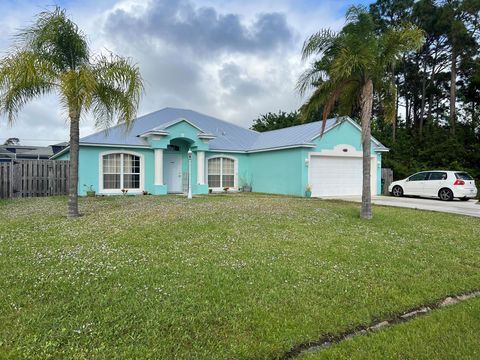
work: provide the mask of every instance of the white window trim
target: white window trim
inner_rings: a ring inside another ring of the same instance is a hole
[[[128,189],[128,194],[141,194],[144,190],[144,175],[145,171],[144,156],[143,154],[135,152],[122,150],[108,151],[99,153],[99,194],[123,194],[121,189],[104,189],[103,178],[103,158],[105,155],[116,154],[127,154],[137,156],[140,158],[140,189]],[[121,167],[123,167],[123,162],[121,162]],[[122,176],[120,181],[123,182]]]
[[[234,161],[234,188],[231,187],[228,189],[233,190],[238,190],[238,159],[232,156],[220,154],[218,155],[211,156],[207,158],[206,157],[205,176],[206,177],[205,181],[208,186],[209,167],[208,163],[210,159],[221,158],[226,158]],[[223,191],[223,187],[210,187],[209,185],[209,189],[211,189],[214,191]],[[220,178],[222,182],[223,178],[222,180],[222,174],[220,174]]]

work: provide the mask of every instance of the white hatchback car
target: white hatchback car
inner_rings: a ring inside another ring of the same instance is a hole
[[[400,197],[404,195],[420,196],[425,197],[438,197],[442,200],[448,201],[458,197],[461,200],[468,200],[477,196],[477,190],[474,179],[468,173],[460,171],[427,171],[416,173],[405,179],[397,181],[391,183],[388,190],[393,196]]]

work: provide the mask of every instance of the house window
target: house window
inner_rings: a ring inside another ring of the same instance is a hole
[[[230,188],[235,186],[235,160],[229,158],[221,157],[217,157],[208,160],[208,184],[210,188],[221,188],[230,187]]]
[[[103,189],[108,190],[133,189],[140,189],[140,157],[133,154],[115,153],[113,154],[108,154],[103,156]]]

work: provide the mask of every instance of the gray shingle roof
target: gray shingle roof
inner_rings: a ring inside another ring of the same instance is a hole
[[[164,130],[181,119],[185,119],[199,128],[201,132],[215,136],[209,143],[210,150],[239,151],[252,151],[309,144],[315,136],[319,134],[321,129],[321,121],[314,122],[282,129],[259,133],[219,119],[190,110],[173,108],[164,108],[164,109],[139,117],[127,131],[125,125],[121,124],[82,138],[80,142],[86,144],[148,146],[147,140],[138,136],[148,131]],[[326,130],[335,125],[338,119],[327,119]],[[380,147],[385,147],[377,142]]]
[[[280,147],[288,147],[298,145],[310,144],[312,140],[316,135],[320,134],[322,121],[318,121],[299,125],[260,133],[250,150],[259,150]],[[337,119],[327,119],[326,129],[330,128],[336,123]]]

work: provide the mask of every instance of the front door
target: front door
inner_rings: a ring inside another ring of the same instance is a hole
[[[165,185],[167,185],[167,193],[182,193],[182,158],[181,154],[170,154],[166,153],[164,156],[164,160],[163,167],[164,173]]]

